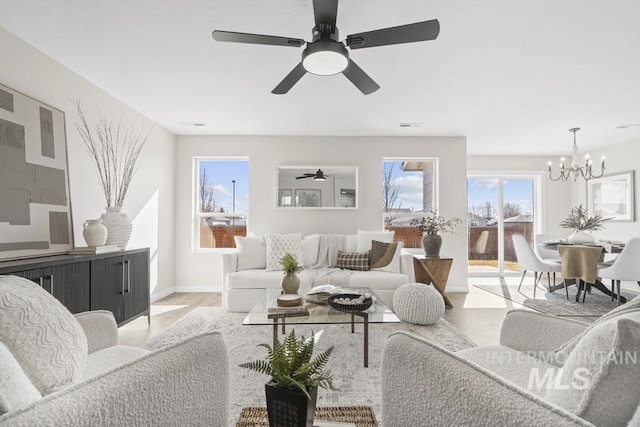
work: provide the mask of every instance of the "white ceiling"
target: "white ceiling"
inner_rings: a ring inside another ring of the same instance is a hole
[[[568,154],[571,146],[570,127],[583,127],[577,138],[581,150],[640,138],[640,127],[617,129],[618,125],[640,122],[640,1],[636,0],[438,0],[340,0],[337,23],[342,39],[348,34],[437,18],[442,30],[435,41],[357,50],[350,55],[382,88],[370,96],[364,96],[342,75],[323,77],[307,74],[286,96],[269,93],[300,60],[301,49],[283,47],[214,42],[210,32],[217,29],[310,39],[313,22],[312,0],[92,0],[1,0],[0,25],[47,54],[176,134],[259,135],[386,135],[467,136],[469,154]],[[420,128],[400,128],[399,122],[425,123]],[[180,122],[204,122],[206,127],[186,127]]]

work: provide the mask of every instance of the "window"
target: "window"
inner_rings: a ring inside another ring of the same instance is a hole
[[[383,180],[382,184],[383,200],[383,218],[385,229],[395,231],[395,240],[404,242],[404,248],[419,248],[422,244],[422,234],[416,227],[422,217],[436,209],[437,191],[437,159],[383,159]]]
[[[195,224],[194,240],[196,249],[219,248],[235,248],[234,236],[246,236],[249,207],[249,163],[247,159],[233,158],[196,158],[194,162]]]

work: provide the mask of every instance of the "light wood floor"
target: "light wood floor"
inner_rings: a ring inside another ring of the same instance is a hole
[[[499,341],[500,328],[507,312],[513,309],[527,309],[521,305],[490,293],[471,286],[471,284],[498,284],[502,283],[517,284],[517,280],[513,279],[483,278],[469,278],[469,293],[447,293],[454,307],[445,311],[445,319],[471,340],[478,345],[497,345]],[[146,317],[139,318],[119,329],[120,343],[130,345],[139,345],[143,343],[149,338],[179,320],[198,306],[221,306],[221,293],[175,293],[155,302],[151,306],[151,326],[148,326]]]

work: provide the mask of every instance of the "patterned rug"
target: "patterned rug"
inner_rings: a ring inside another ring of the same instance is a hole
[[[475,287],[541,312],[558,316],[567,316],[582,317],[584,321],[591,321],[617,307],[617,301],[611,301],[611,297],[607,296],[596,289],[592,289],[591,294],[587,294],[584,303],[575,301],[577,289],[574,285],[568,286],[569,299],[567,299],[564,288],[556,290],[552,293],[547,290],[546,283],[538,285],[535,300],[533,296],[532,278],[528,282],[526,278],[519,292],[517,285],[472,285]],[[621,293],[629,300],[638,295],[628,292]]]
[[[310,336],[312,328],[315,334],[321,334],[317,346],[317,353],[332,345],[336,346],[327,365],[334,375],[334,383],[341,390],[334,392],[320,389],[318,393],[318,406],[342,406],[363,405],[373,407],[377,418],[381,421],[380,380],[381,353],[387,336],[394,331],[407,331],[428,339],[450,350],[455,351],[475,346],[471,342],[443,318],[436,325],[424,326],[414,325],[402,322],[393,324],[369,324],[369,368],[363,368],[363,337],[362,326],[356,325],[356,332],[351,334],[349,325],[295,325],[296,333]],[[238,313],[224,313],[219,307],[199,307],[179,321],[148,341],[143,347],[151,350],[163,347],[197,333],[212,330],[221,331],[228,348],[230,359],[230,423],[234,426],[243,407],[265,406],[264,386],[269,377],[238,367],[238,364],[258,359],[266,359],[265,349],[256,347],[261,343],[272,343],[272,326],[246,326],[241,324],[246,314]]]

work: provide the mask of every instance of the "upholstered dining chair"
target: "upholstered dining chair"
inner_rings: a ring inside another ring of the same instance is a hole
[[[615,293],[618,297],[618,305],[620,305],[620,287],[621,281],[636,281],[640,285],[640,238],[632,238],[625,246],[621,253],[617,257],[613,263],[609,266],[599,268],[597,275],[603,279],[611,279],[611,286],[612,300],[614,293],[614,284],[617,288]]]
[[[560,237],[556,235],[547,233],[540,233],[534,235],[534,250],[541,260],[546,261],[560,263],[561,259],[557,250],[546,248],[540,244],[549,241],[556,241],[560,240]]]
[[[522,277],[518,288],[518,292],[521,287],[527,271],[534,271],[534,299],[537,285],[543,273],[547,273],[550,288],[551,286],[551,282],[549,277],[549,273],[553,273],[553,279],[555,284],[555,279],[556,273],[561,271],[561,264],[542,260],[538,256],[534,251],[524,236],[515,234],[512,237],[518,263],[523,271]],[[568,299],[568,291],[565,283],[565,289]]]

